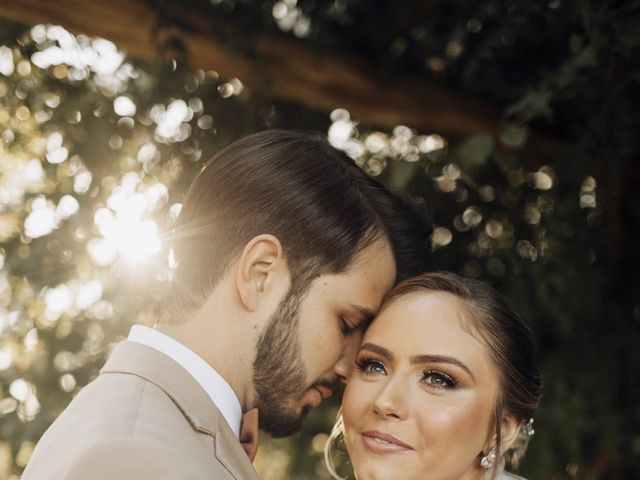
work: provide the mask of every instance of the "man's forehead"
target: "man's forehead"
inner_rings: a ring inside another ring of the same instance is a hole
[[[395,265],[395,258],[393,252],[392,246],[388,240],[383,237],[377,237],[376,239],[359,247],[352,260],[352,266],[356,266],[362,262],[370,262],[384,256],[388,257]]]
[[[357,253],[352,260],[350,264],[343,273],[346,275],[365,277],[366,281],[384,280],[380,277],[390,276],[395,280],[397,270],[396,261],[392,250],[386,241],[378,240]],[[375,272],[377,277],[370,276]]]

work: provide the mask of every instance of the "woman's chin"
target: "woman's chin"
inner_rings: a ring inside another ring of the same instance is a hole
[[[381,459],[369,458],[361,461],[352,463],[356,480],[400,480],[412,478],[407,470],[402,465],[395,462],[394,459]]]

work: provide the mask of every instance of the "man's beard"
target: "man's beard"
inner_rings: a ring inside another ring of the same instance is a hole
[[[302,358],[299,337],[299,312],[302,295],[296,289],[291,289],[269,321],[265,329],[258,340],[256,357],[253,366],[253,380],[256,393],[256,406],[259,410],[259,418],[260,428],[274,437],[284,437],[301,430],[303,419],[311,408],[305,407],[299,413],[292,401],[299,398],[305,390],[307,381],[304,364]]]

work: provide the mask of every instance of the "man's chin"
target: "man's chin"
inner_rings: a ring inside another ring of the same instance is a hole
[[[264,414],[260,410],[259,421],[259,426],[262,431],[275,438],[282,438],[290,436],[298,432],[302,429],[304,419],[312,408],[309,405],[302,408],[300,413],[296,414],[282,415],[283,414],[275,415]]]

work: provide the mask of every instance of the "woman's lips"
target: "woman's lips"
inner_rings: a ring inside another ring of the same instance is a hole
[[[394,454],[405,453],[414,449],[413,448],[392,435],[376,431],[369,431],[362,433],[362,440],[366,448],[374,453],[381,454]]]

